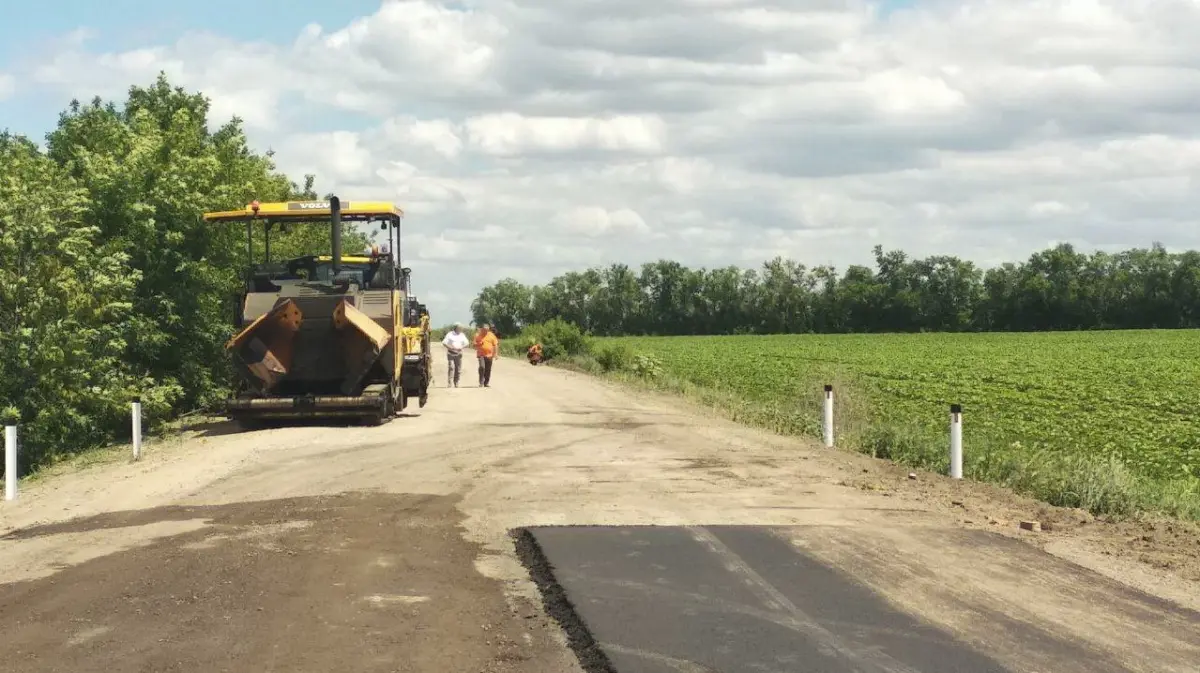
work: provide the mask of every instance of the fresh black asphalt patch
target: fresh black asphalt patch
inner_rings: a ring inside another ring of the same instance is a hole
[[[618,527],[567,526],[523,528],[515,532],[518,552],[541,590],[548,610],[562,625],[586,672],[595,673],[1003,673],[1010,670],[941,630],[896,609],[850,577],[813,559],[765,526],[674,527],[644,526]],[[1062,657],[1074,657],[1070,644],[1064,641]]]

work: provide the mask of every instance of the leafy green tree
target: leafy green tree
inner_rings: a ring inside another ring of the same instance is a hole
[[[6,421],[22,425],[23,464],[26,468],[55,458],[75,448],[105,441],[128,419],[128,405],[135,395],[143,395],[146,412],[153,418],[163,415],[181,391],[171,382],[155,382],[124,362],[139,273],[129,267],[127,255],[101,243],[101,229],[86,222],[86,215],[93,206],[88,190],[25,139],[5,134],[0,135],[0,275],[0,404]]]
[[[25,138],[0,134],[0,412],[23,425],[25,467],[129,435],[128,402],[140,395],[150,426],[176,413],[214,402],[227,394],[231,368],[223,346],[232,331],[233,304],[248,263],[244,225],[204,223],[203,211],[239,209],[255,199],[266,202],[317,198],[312,175],[300,186],[277,171],[271,155],[252,152],[237,117],[213,129],[206,97],[174,86],[161,74],[151,86],[133,86],[123,104],[97,99],[86,105],[73,100],[48,137],[44,153]],[[316,225],[272,233],[272,258],[329,252],[328,226]],[[357,253],[370,239],[346,224],[344,250]],[[262,232],[257,233],[256,255],[262,252]]]
[[[483,291],[473,302],[471,306],[473,321],[476,325],[490,323],[499,335],[515,335],[524,325],[529,324],[532,296],[528,288],[514,279],[508,278],[501,281]]]

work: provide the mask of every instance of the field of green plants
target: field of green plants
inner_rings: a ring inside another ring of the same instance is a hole
[[[946,469],[949,403],[962,403],[966,477],[1002,483],[1058,504],[1117,514],[1152,509],[1200,519],[1200,334],[1194,331],[1114,331],[1110,332],[969,334],[803,335],[709,337],[630,337],[596,340],[599,349],[623,345],[633,353],[647,355],[661,364],[661,377],[740,401],[740,415],[784,431],[818,434],[820,389],[825,382],[837,386],[841,444],[930,469]]]

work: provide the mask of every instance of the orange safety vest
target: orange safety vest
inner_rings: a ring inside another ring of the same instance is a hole
[[[475,346],[479,355],[490,358],[495,356],[498,351],[498,340],[494,333],[489,332],[489,334],[477,336]]]

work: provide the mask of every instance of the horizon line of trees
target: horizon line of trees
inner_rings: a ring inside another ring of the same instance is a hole
[[[1082,253],[1066,243],[1034,253],[1027,260],[983,269],[969,261],[945,254],[913,259],[901,250],[873,249],[875,266],[849,265],[842,274],[830,265],[811,267],[778,256],[756,269],[733,267],[694,269],[666,259],[644,264],[636,271],[625,263],[565,273],[542,285],[525,285],[509,277],[483,289],[470,306],[475,323],[493,323],[500,334],[517,334],[523,327],[559,317],[596,336],[910,332],[1037,331],[1200,327],[1200,251],[1170,253],[1157,241],[1149,248],[1136,248],[1117,253]]]

